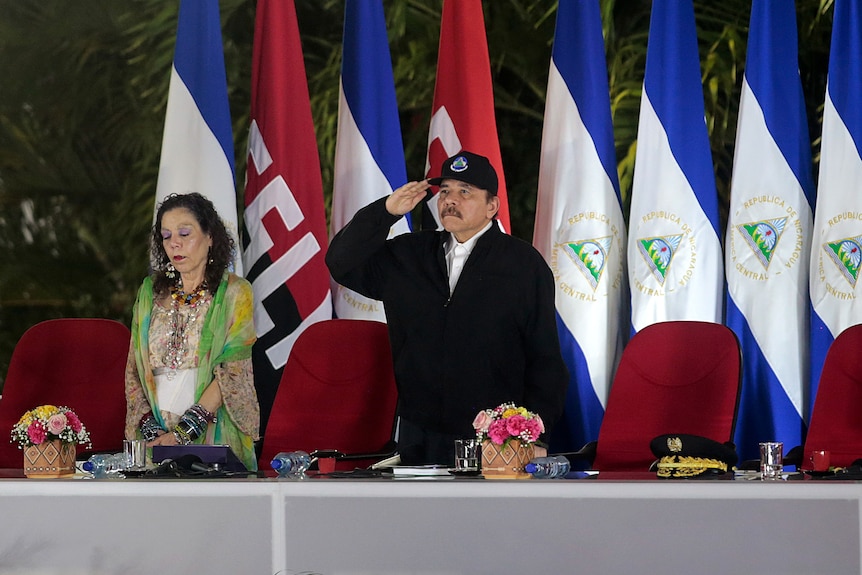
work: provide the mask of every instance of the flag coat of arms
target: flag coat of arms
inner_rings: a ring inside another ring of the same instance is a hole
[[[826,353],[834,338],[849,326],[862,323],[862,305],[858,280],[862,263],[862,195],[858,186],[862,178],[862,51],[862,2],[858,0],[835,0],[826,97],[824,108],[818,192],[814,221],[811,254],[810,295],[813,310],[811,340],[812,398],[816,401],[816,388]]]
[[[599,1],[560,0],[546,97],[535,228],[533,242],[553,270],[556,286],[556,308],[561,347],[570,375],[565,411],[550,440],[553,451],[574,450],[597,438],[615,366],[622,348],[624,328],[628,321],[622,314],[626,282],[625,273],[626,231],[620,201]]]
[[[155,209],[169,194],[199,193],[211,200],[238,247],[239,243],[233,138],[228,97],[218,0],[186,0],[180,3],[175,52],[171,74],[156,193]],[[238,256],[234,262],[234,271],[242,275],[242,261]]]
[[[429,135],[426,174],[429,178],[439,176],[444,161],[463,149],[487,157],[497,173],[500,205],[497,215],[497,221],[505,232],[510,233],[509,209],[494,109],[493,88],[481,0],[444,0],[443,5],[437,72]],[[439,228],[436,195],[427,201],[428,212],[434,219],[434,225]],[[432,222],[426,217],[422,226],[430,226]]]
[[[802,445],[809,376],[808,357],[809,319],[808,280],[814,188],[811,167],[810,141],[798,65],[796,16],[793,3],[753,0],[745,73],[743,80],[725,246],[726,275],[728,288],[726,324],[734,330],[741,344],[743,356],[743,378],[735,442],[743,459],[759,458],[758,441],[782,441],[789,446]]]
[[[629,225],[628,267],[631,293],[632,326],[635,332],[655,322],[678,320],[722,322],[723,261],[719,235],[719,209],[704,111],[694,14],[692,0],[655,0],[652,7],[645,76],[639,121],[637,148]]]
[[[340,90],[338,131],[335,156],[335,169],[330,230],[331,237],[347,224],[359,209],[379,198],[389,194],[407,181],[402,140],[382,0],[347,0],[345,7],[341,85]],[[369,298],[332,281],[334,314],[340,318],[386,321],[382,302]],[[410,231],[409,219],[405,217],[392,226],[390,237]]]
[[[282,371],[296,338],[311,323],[331,318],[332,312],[328,270],[324,261],[327,239],[321,175],[295,7],[292,0],[259,0],[257,4],[252,76],[252,87],[248,160],[244,221],[247,240],[243,257],[255,296],[254,320],[258,338],[253,349],[255,383],[261,407],[261,428],[265,427]]]

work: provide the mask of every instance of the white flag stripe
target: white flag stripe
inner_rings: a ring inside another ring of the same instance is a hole
[[[368,146],[355,121],[344,95],[343,89],[340,89],[338,129],[338,138],[335,156],[335,169],[338,176],[335,180],[332,203],[331,228],[333,234],[346,225],[357,211],[369,203],[392,192],[392,189],[385,175],[376,162]],[[344,287],[333,281],[332,286],[334,304],[336,316],[343,319],[367,319],[385,322],[385,315],[382,303]],[[405,217],[391,227],[389,237],[410,231]]]
[[[718,296],[723,279],[723,267],[721,245],[712,225],[703,212],[688,181],[676,161],[670,148],[667,136],[650,102],[649,94],[644,90],[641,105],[638,135],[638,156],[635,165],[630,222],[628,260],[632,297],[632,325],[637,331],[653,323],[674,320],[696,320],[720,323],[722,303]],[[665,236],[681,236],[663,282],[655,276],[638,246],[639,240]]]
[[[158,206],[169,194],[200,193],[212,201],[239,249],[236,203],[236,192],[234,186],[234,176],[231,167],[225,159],[224,151],[202,116],[189,91],[176,71],[172,66],[167,105],[154,212],[158,210]],[[237,255],[234,264],[236,273],[242,274],[242,259]]]
[[[349,222],[355,212],[376,199],[390,194],[392,190],[387,178],[376,163],[366,142],[357,125],[344,97],[341,89],[339,106],[343,111],[338,118],[338,141],[335,157],[339,178],[334,185],[332,212],[332,230],[340,230]],[[406,220],[402,219],[395,225],[403,231],[408,231]],[[374,195],[354,193],[358,190],[375,190]]]
[[[537,207],[537,223],[548,230],[537,230],[533,244],[551,264],[557,285],[555,303],[561,319],[569,331],[573,334],[584,354],[597,398],[605,406],[616,355],[620,293],[626,244],[624,224],[614,190],[597,154],[595,145],[582,120],[576,104],[557,68],[552,62],[549,75],[547,101],[555,104],[546,108],[543,131],[539,181],[538,186],[542,200]],[[568,258],[563,247],[568,242],[595,238],[610,238],[604,270],[607,275],[594,289],[587,278]],[[557,189],[564,193],[552,193]]]
[[[735,303],[745,317],[762,353],[801,417],[804,409],[804,377],[807,371],[807,334],[804,329],[808,306],[806,292],[799,287],[807,282],[812,214],[800,184],[775,142],[767,127],[763,113],[746,80],[743,84],[733,173],[729,223],[727,230],[726,253],[728,290]],[[758,257],[759,253],[748,244],[749,236],[737,226],[764,221],[776,221],[781,228],[768,267]]]

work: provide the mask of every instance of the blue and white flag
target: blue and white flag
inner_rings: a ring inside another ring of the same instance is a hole
[[[652,10],[643,93],[641,103],[628,239],[628,264],[632,306],[632,328],[637,331],[653,323],[676,320],[694,320],[720,323],[722,319],[723,264],[719,233],[719,208],[705,118],[694,14],[691,0],[654,0]]]
[[[808,352],[809,317],[808,280],[814,189],[807,118],[798,66],[795,6],[792,1],[753,0],[738,124],[725,250],[726,273],[728,288],[726,323],[740,339],[743,355],[743,377],[735,440],[741,459],[758,458],[758,441],[781,441],[789,448],[803,443],[809,375]]]
[[[624,305],[626,232],[620,201],[599,1],[560,0],[546,98],[535,226],[533,244],[543,255],[552,269],[556,285],[557,322],[562,352],[570,374],[565,411],[551,439],[551,449],[555,451],[574,450],[597,438],[609,390],[628,320],[621,312]]]
[[[345,10],[342,71],[331,218],[330,238],[346,225],[360,208],[390,193],[407,181],[404,154],[382,0],[347,0]],[[382,303],[364,296],[332,281],[332,290],[335,315],[340,318],[386,321]],[[389,237],[410,231],[409,220],[406,216],[392,226]]]
[[[810,295],[813,309],[811,345],[812,351],[812,399],[816,400],[816,390],[826,352],[834,339],[846,328],[862,322],[862,295],[857,284],[862,266],[862,150],[862,30],[862,0],[835,0],[826,98],[824,109],[817,205],[814,220],[811,256]]]
[[[238,238],[237,197],[235,182],[233,137],[228,99],[218,0],[185,0],[180,3],[174,61],[171,74],[156,194],[156,210],[167,195],[198,192],[212,201],[236,244],[238,254],[241,245]],[[237,254],[233,270],[242,275],[242,259]]]

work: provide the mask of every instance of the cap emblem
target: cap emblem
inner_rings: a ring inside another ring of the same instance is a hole
[[[669,451],[674,453],[681,452],[683,447],[681,438],[677,437],[669,437],[667,440],[667,446]]]
[[[466,158],[462,156],[459,156],[453,160],[451,166],[451,170],[457,173],[465,171],[468,167],[468,163]]]

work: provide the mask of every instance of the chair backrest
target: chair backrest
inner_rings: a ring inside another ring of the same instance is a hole
[[[599,431],[593,467],[600,471],[646,471],[655,458],[650,449],[650,441],[658,435],[672,433],[700,435],[722,443],[733,440],[741,386],[741,350],[733,330],[721,324],[691,321],[669,321],[650,325],[634,335],[624,350],[610,391],[605,414]]]
[[[862,390],[862,373],[859,369],[858,359],[862,350],[862,325],[854,325],[844,330],[835,338],[826,354],[816,395],[802,456],[804,463],[812,450],[829,450],[831,466],[845,467],[862,457]]]
[[[272,458],[277,452],[302,450],[307,452],[332,449],[347,454],[379,452],[392,439],[394,427],[397,396],[387,325],[381,322],[362,320],[334,319],[315,323],[306,328],[296,340],[282,375],[264,436],[259,463],[261,469],[269,469]],[[357,462],[339,462],[336,469],[353,469]]]
[[[126,326],[114,320],[91,318],[68,318],[44,321],[28,329],[23,335],[13,351],[0,402],[0,468],[21,468],[23,464],[23,453],[17,446],[9,441],[11,429],[25,412],[38,406],[47,404],[70,407],[78,415],[90,434],[93,451],[122,451],[126,408],[124,387],[125,369],[131,334]],[[78,446],[79,454],[87,446]]]

